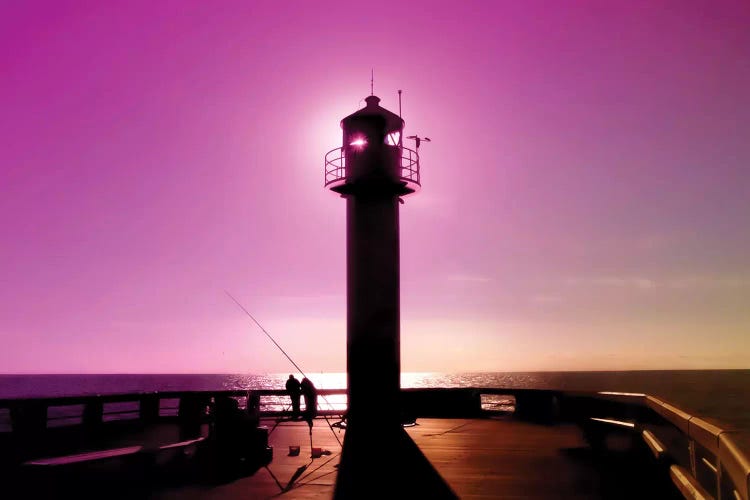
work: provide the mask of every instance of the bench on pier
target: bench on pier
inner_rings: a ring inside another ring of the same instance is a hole
[[[667,447],[657,438],[655,434],[638,423],[634,421],[624,420],[613,418],[589,417],[587,422],[584,427],[584,432],[588,434],[587,438],[591,439],[591,434],[595,434],[595,439],[602,440],[605,434],[609,433],[618,432],[634,436],[639,436],[651,452],[657,462],[669,462],[669,456],[667,452]],[[590,443],[591,444],[601,446],[603,443]]]
[[[22,466],[41,468],[81,465],[119,459],[137,459],[142,458],[146,462],[150,459],[152,463],[157,463],[159,455],[171,453],[180,453],[186,456],[203,444],[207,441],[207,436],[166,444],[156,447],[146,447],[140,445],[109,449],[52,457],[35,459],[24,462]]]
[[[668,469],[671,481],[684,498],[695,500],[708,500],[713,498],[689,470],[675,462],[675,458],[671,456],[667,448],[654,432],[641,426],[635,422],[609,418],[590,417],[586,426],[586,432],[591,433],[594,427],[600,433],[597,437],[601,439],[605,426],[611,431],[621,431],[641,438],[657,462]]]
[[[130,446],[127,447],[95,451],[63,456],[35,459],[23,463],[24,466],[39,467],[53,467],[74,465],[128,457],[135,456],[143,451],[143,446]]]

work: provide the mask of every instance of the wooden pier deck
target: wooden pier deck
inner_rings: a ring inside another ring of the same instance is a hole
[[[463,499],[523,498],[528,499],[566,498],[573,499],[616,498],[670,498],[673,491],[667,488],[663,492],[633,491],[645,485],[633,484],[632,470],[611,473],[617,464],[604,464],[593,457],[578,428],[568,424],[546,426],[504,418],[489,419],[419,419],[418,425],[407,429],[408,433],[458,496]],[[331,453],[314,459],[310,458],[310,444],[307,425],[303,422],[288,422],[275,427],[268,440],[274,447],[274,460],[268,467],[257,471],[254,475],[211,487],[193,485],[162,491],[156,498],[165,499],[292,498],[297,499],[331,499],[334,489],[341,447],[323,420],[317,420],[313,433],[313,445]],[[372,481],[388,481],[388,464],[384,464],[383,471],[373,470]],[[289,456],[289,445],[301,447],[300,456]],[[345,431],[335,430],[342,443]],[[398,485],[394,484],[394,498],[398,498]]]
[[[645,394],[559,392],[535,390],[465,388],[405,390],[402,407],[417,418],[417,426],[407,428],[395,441],[371,434],[349,434],[349,442],[361,443],[342,465],[350,496],[366,494],[369,480],[391,499],[428,497],[425,488],[441,486],[433,493],[464,498],[587,498],[670,498],[693,497],[696,491],[705,497],[750,499],[750,461],[743,451],[744,435]],[[287,393],[279,390],[131,394],[0,401],[0,477],[2,498],[153,498],[157,499],[332,498],[346,429],[330,429],[322,417],[315,420],[312,444],[324,452],[313,459],[307,425],[304,421],[278,421],[273,405]],[[246,434],[221,412],[227,398],[254,403],[236,413],[244,423],[259,406],[262,430]],[[492,409],[497,396],[515,398],[514,411]],[[246,464],[240,462],[239,450],[253,450]],[[273,460],[269,463],[266,442],[273,447]],[[290,445],[300,447],[299,455],[289,454]],[[252,464],[270,463],[253,471]],[[270,403],[272,412],[262,410]]]

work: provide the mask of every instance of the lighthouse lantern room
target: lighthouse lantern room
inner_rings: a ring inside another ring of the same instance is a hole
[[[416,151],[403,147],[403,132],[404,122],[401,117],[379,105],[380,99],[372,94],[365,99],[366,106],[340,121],[343,133],[342,146],[327,153],[325,157],[325,186],[342,195],[351,194],[363,187],[368,190],[375,188],[392,192],[398,196],[408,195],[418,190],[420,186],[419,171],[419,159]]]

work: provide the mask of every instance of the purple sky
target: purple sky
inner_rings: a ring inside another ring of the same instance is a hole
[[[3,2],[0,20],[0,372],[259,372],[288,370],[288,362],[221,291],[228,288],[308,373],[345,369],[345,202],[322,188],[324,153],[340,144],[339,119],[358,109],[369,90],[370,68],[375,69],[375,91],[386,108],[398,111],[396,89],[403,89],[407,133],[433,137],[422,151],[423,190],[402,205],[402,369],[423,371],[684,368],[749,368],[750,356],[750,5],[747,1],[567,2],[565,8],[546,2],[379,2],[370,8],[358,2],[192,1],[66,2]]]

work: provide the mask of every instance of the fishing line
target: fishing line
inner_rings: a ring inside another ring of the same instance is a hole
[[[253,321],[284,355],[303,377],[307,378],[307,376],[304,372],[265,329],[239,301],[226,290],[224,290],[225,294],[249,317],[253,320]],[[334,430],[327,416],[323,415],[330,429],[340,446],[344,446]],[[321,395],[322,399],[332,408],[334,408],[324,395]],[[312,424],[310,424],[310,436],[312,440]]]
[[[308,471],[304,476],[300,477],[298,481],[297,485],[308,484],[300,482],[302,481],[310,476],[319,470],[338,457],[342,453],[336,453],[328,459],[313,469]],[[312,480],[317,479],[322,476],[317,477]],[[329,474],[328,472],[324,474]]]

